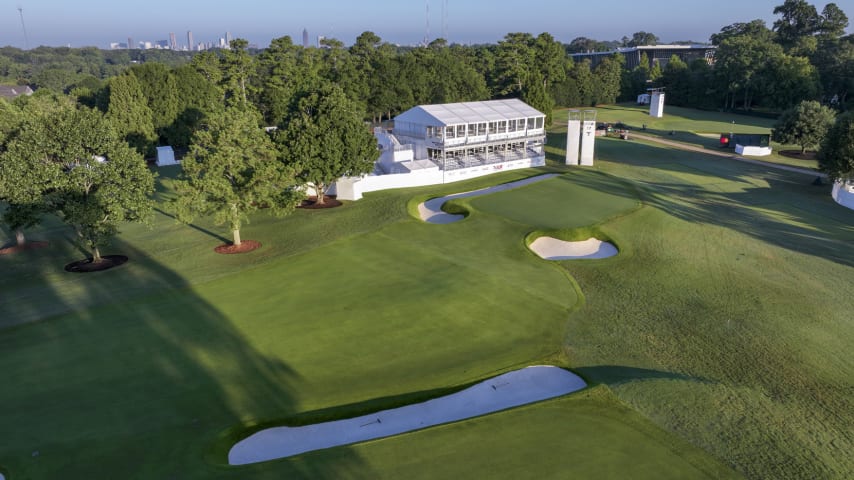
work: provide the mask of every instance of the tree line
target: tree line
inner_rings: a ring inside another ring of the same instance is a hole
[[[5,222],[18,232],[35,224],[42,213],[54,213],[67,220],[94,250],[109,238],[122,220],[144,220],[151,205],[138,199],[150,194],[153,183],[142,170],[129,173],[115,168],[153,155],[156,145],[170,145],[186,155],[178,189],[183,193],[175,207],[179,217],[189,221],[196,214],[211,214],[230,227],[238,244],[240,224],[252,210],[264,207],[281,214],[294,206],[298,184],[313,183],[321,203],[326,187],[339,176],[369,172],[378,153],[366,122],[377,124],[415,105],[518,97],[545,113],[550,124],[554,106],[593,106],[633,98],[647,86],[665,86],[670,104],[702,108],[764,108],[780,111],[798,107],[801,101],[815,101],[835,111],[851,107],[854,84],[854,35],[843,35],[849,19],[833,2],[820,12],[804,0],[786,0],[773,11],[780,18],[769,28],[760,20],[726,26],[710,39],[717,47],[714,63],[702,59],[686,64],[674,56],[664,66],[643,61],[633,70],[626,69],[623,55],[616,53],[593,66],[589,61],[574,62],[567,51],[584,47],[586,38],[564,46],[550,34],[508,33],[498,44],[465,46],[438,39],[423,48],[400,48],[385,42],[373,32],[363,32],[349,48],[336,39],[325,39],[320,48],[302,48],[285,35],[259,51],[249,50],[247,41],[236,38],[230,49],[197,53],[158,51],[101,52],[95,49],[0,49],[0,77],[36,80],[37,93],[0,106],[0,200],[6,201]],[[132,180],[140,187],[133,198],[98,198],[96,185]],[[658,41],[652,33],[638,32],[620,42],[627,46]],[[851,178],[850,156],[832,171],[834,178]],[[68,183],[74,178],[104,176],[85,188]],[[107,138],[122,140],[126,148],[103,142]],[[24,174],[33,169],[46,177]],[[85,208],[71,201],[85,201]]]

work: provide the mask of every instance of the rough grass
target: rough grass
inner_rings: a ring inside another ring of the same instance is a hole
[[[514,202],[474,204],[467,220],[451,225],[424,225],[411,217],[411,200],[511,181],[539,171],[508,172],[461,184],[374,194],[338,209],[296,213],[281,220],[259,215],[241,233],[265,246],[246,256],[215,255],[217,228],[202,220],[190,229],[159,213],[153,230],[130,226],[107,253],[126,253],[132,262],[116,270],[85,276],[63,274],[62,265],[83,255],[54,221],[30,235],[53,243],[49,249],[0,258],[0,369],[5,387],[0,394],[0,468],[12,478],[96,478],[108,475],[142,478],[293,478],[460,477],[635,477],[726,477],[726,469],[698,448],[753,478],[845,478],[853,476],[852,340],[854,214],[829,199],[829,188],[809,185],[812,178],[630,141],[600,139],[594,171],[572,175],[577,185],[551,192],[555,196],[613,198],[606,203],[633,205],[640,196],[645,206],[597,226],[633,253],[607,262],[547,262],[536,259],[524,246],[526,236],[543,225],[571,228],[565,211],[542,209],[532,216],[510,220]],[[244,468],[222,466],[223,442],[244,426],[346,415],[424,397],[525,364],[541,362],[568,365],[599,386],[596,391],[434,429]],[[562,158],[564,137],[557,128],[547,149],[551,161]],[[543,192],[516,190],[517,202],[538,202]],[[170,197],[166,174],[161,198]]]
[[[257,425],[339,418],[447,393],[448,389],[531,363],[560,362],[561,345],[568,313],[580,302],[575,284],[565,272],[550,263],[534,261],[523,245],[529,226],[483,214],[451,226],[427,225],[406,215],[406,200],[427,189],[378,194],[338,209],[295,213],[283,221],[256,216],[243,234],[266,245],[247,256],[214,255],[217,228],[202,221],[192,227],[175,224],[166,214],[158,213],[153,231],[131,225],[110,250],[127,254],[132,262],[106,273],[71,277],[60,272],[64,262],[82,256],[60,225],[49,219],[31,235],[53,242],[45,254],[3,257],[3,328],[0,332],[0,367],[7,387],[0,396],[0,464],[15,478],[97,478],[105,473],[140,478],[280,478],[284,473],[306,478],[339,478],[344,475],[393,477],[408,464],[374,446],[396,450],[413,441],[426,452],[437,444],[431,431],[356,447],[343,447],[260,466],[235,468],[223,465],[229,443]],[[694,457],[720,468],[717,462],[690,448],[673,456],[672,444],[682,444],[623,407],[570,436],[579,444],[592,429],[605,429],[625,438],[623,468],[638,460],[629,443],[640,432],[654,431],[662,442],[641,453],[678,471],[695,473]],[[493,420],[477,420],[480,430],[509,432],[493,441],[494,449],[513,449],[534,439],[566,438],[568,431],[555,428],[541,411],[535,426],[520,437]],[[456,477],[478,464],[492,464],[493,448],[478,448],[437,470]],[[441,193],[474,188],[535,173],[529,170],[437,189]],[[557,458],[532,470],[546,476],[567,465]],[[585,470],[611,463],[610,453],[604,452],[585,466]],[[531,471],[527,460],[521,457],[508,472]],[[168,200],[168,173],[162,180],[161,200]],[[611,410],[612,400],[601,400],[600,410]]]
[[[666,105],[664,116],[660,118],[649,117],[649,106],[640,106],[633,103],[624,103],[615,105],[603,105],[595,107],[598,122],[623,123],[636,133],[660,137],[667,140],[680,142],[714,151],[735,152],[719,148],[719,135],[724,132],[770,134],[773,126],[776,121],[772,119],[714,111],[706,111]],[[798,145],[782,145],[772,141],[772,155],[761,157],[751,157],[759,160],[803,168],[818,169],[817,160],[802,160],[779,155],[780,150],[801,150]],[[567,118],[567,110],[562,109],[555,112],[555,118],[558,123],[565,123]]]

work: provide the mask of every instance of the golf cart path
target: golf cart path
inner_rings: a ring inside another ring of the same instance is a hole
[[[707,149],[675,141],[668,140],[653,136],[642,134],[632,131],[630,135],[634,138],[645,140],[670,146],[684,150],[697,152],[727,158],[733,160],[765,167],[797,173],[813,176],[817,176],[826,179],[827,175],[824,173],[809,169],[801,168],[778,164],[747,158],[737,155]]]
[[[532,366],[497,376],[455,393],[420,403],[382,411],[354,418],[296,427],[275,427],[259,431],[235,444],[228,453],[228,464],[233,465],[242,465],[282,458],[310,451],[386,437],[438,425],[467,419],[564,395],[585,388],[586,384],[581,378],[570,372],[554,366]]]
[[[463,219],[465,215],[450,214],[441,210],[442,205],[446,202],[453,199],[480,196],[521,187],[527,185],[559,176],[560,174],[553,173],[541,175],[482,189],[454,194],[428,200],[418,205],[418,210],[421,220],[433,224],[446,224],[455,222]]]

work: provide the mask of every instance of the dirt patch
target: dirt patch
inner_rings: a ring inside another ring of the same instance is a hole
[[[128,257],[121,255],[107,255],[102,257],[102,261],[95,263],[92,262],[92,258],[77,261],[70,263],[65,266],[66,271],[74,273],[89,273],[107,270],[122,265],[128,261]]]
[[[218,246],[214,249],[215,252],[221,254],[233,254],[246,253],[260,248],[263,245],[259,242],[251,240],[243,240],[239,246],[232,244],[225,244]]]
[[[45,248],[49,246],[49,242],[43,241],[30,241],[22,245],[15,245],[3,248],[0,248],[0,255],[4,255],[17,253],[25,251],[40,249]]]
[[[324,203],[320,204],[317,203],[317,196],[312,196],[302,201],[302,203],[296,208],[311,209],[321,209],[338,207],[343,205],[343,203],[337,200],[335,196],[329,196],[327,195],[323,197],[324,199]]]
[[[783,156],[800,160],[811,161],[817,160],[817,152],[813,151],[807,151],[803,153],[798,150],[782,150],[778,153]]]

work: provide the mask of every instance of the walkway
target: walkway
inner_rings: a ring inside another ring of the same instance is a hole
[[[733,160],[765,167],[813,176],[817,176],[826,179],[827,175],[821,172],[809,169],[777,164],[743,157],[729,153],[706,149],[705,148],[674,141],[663,139],[659,137],[642,134],[632,131],[629,137],[662,144],[674,147],[683,150],[696,152],[726,158]]]

